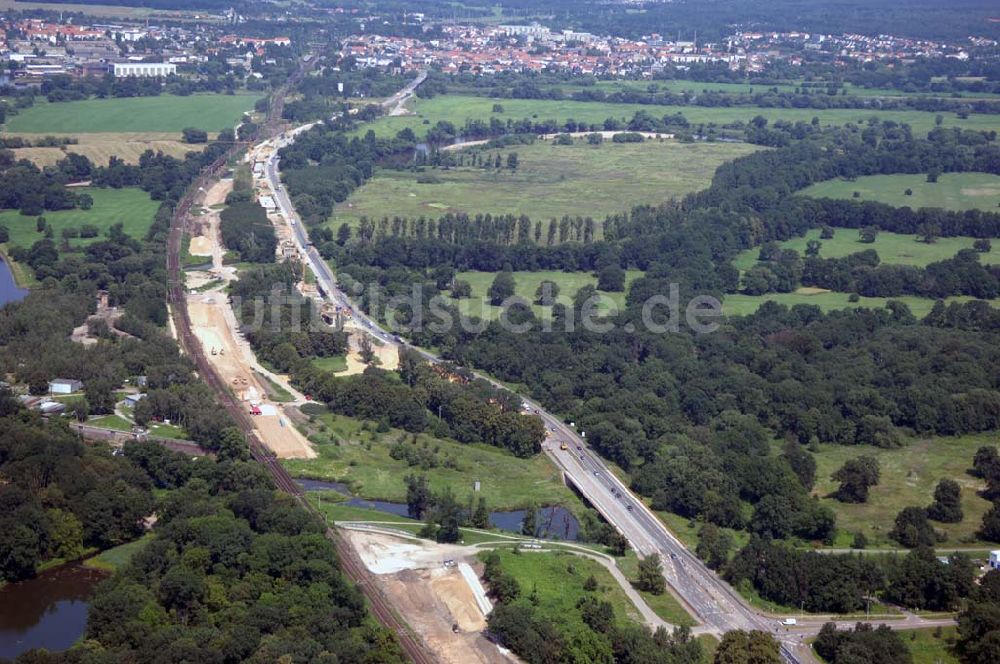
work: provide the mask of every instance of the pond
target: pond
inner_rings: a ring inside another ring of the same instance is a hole
[[[28,290],[18,287],[14,279],[9,266],[0,256],[0,308],[9,302],[19,301],[26,296]]]
[[[5,585],[0,590],[0,659],[11,659],[28,650],[35,648],[45,648],[54,652],[68,649],[84,634],[91,597],[97,584],[108,575],[104,572],[84,567],[78,564],[67,564],[41,573],[34,579]]]
[[[548,506],[539,508],[536,515],[537,528],[536,535],[542,537],[573,541],[578,540],[579,524],[575,516],[566,508],[559,506]],[[303,479],[297,479],[297,483],[306,491],[335,491],[350,498],[342,504],[369,509],[404,517],[408,517],[407,505],[400,503],[367,500],[353,496],[347,486],[342,483]],[[510,511],[492,511],[489,516],[492,526],[502,530],[520,533],[525,511],[520,509]]]

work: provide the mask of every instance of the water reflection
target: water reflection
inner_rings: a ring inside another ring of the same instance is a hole
[[[578,540],[579,524],[575,516],[565,508],[560,506],[540,507],[536,514],[536,536],[564,540]],[[334,491],[350,498],[341,504],[349,506],[364,508],[404,517],[409,517],[407,505],[400,503],[367,500],[353,496],[344,483],[305,479],[300,479],[296,482],[306,491]],[[520,533],[525,513],[524,509],[510,511],[492,511],[489,516],[491,524],[498,529]]]
[[[35,648],[45,648],[51,651],[66,650],[84,634],[91,597],[97,584],[108,575],[104,572],[87,568],[77,564],[70,564],[46,571],[31,580],[8,584],[0,589],[0,658],[13,658],[26,651]]]

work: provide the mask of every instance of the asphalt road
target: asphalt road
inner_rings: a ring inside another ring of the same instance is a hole
[[[719,634],[735,629],[760,629],[781,636],[777,620],[761,616],[748,607],[733,590],[672,535],[653,513],[615,476],[586,444],[583,436],[532,400],[522,397],[524,404],[541,417],[550,433],[545,451],[565,473],[567,478],[607,520],[619,529],[637,552],[643,556],[658,552],[663,563],[664,575],[676,594],[703,625],[700,630]],[[310,243],[306,232],[280,180],[277,151],[291,139],[280,136],[265,166],[265,174],[274,193],[280,212],[293,226],[295,241],[328,301],[339,306],[352,308],[354,324],[384,343],[406,345],[431,362],[442,362],[441,358],[406,343],[396,335],[384,329],[352,304],[348,296],[340,290],[329,266]],[[809,661],[790,653],[785,653],[787,661]],[[498,387],[505,387],[489,376],[476,375]],[[790,648],[799,639],[784,636]],[[566,442],[570,449],[566,451],[559,450],[559,442]]]
[[[658,552],[661,558],[665,577],[675,593],[702,624],[696,631],[720,634],[735,629],[755,629],[772,633],[781,642],[783,659],[790,662],[812,662],[817,660],[803,642],[805,637],[817,633],[825,618],[800,619],[796,627],[782,626],[779,618],[766,615],[752,608],[734,590],[681,543],[647,507],[609,469],[585,442],[585,432],[579,432],[532,400],[522,396],[523,403],[543,420],[549,434],[544,450],[564,472],[566,477],[595,508],[629,540],[631,546],[643,556]],[[443,362],[440,358],[422,349],[411,346],[394,334],[384,329],[353,305],[348,295],[339,290],[334,274],[311,243],[279,178],[277,149],[294,140],[294,135],[306,127],[301,127],[275,138],[264,170],[281,213],[293,225],[295,241],[327,299],[338,306],[352,308],[354,324],[384,343],[410,347],[431,362]],[[951,620],[925,620],[912,615],[900,620],[888,620],[883,622],[896,629],[953,624]],[[394,108],[407,99],[427,75],[422,74],[405,88],[382,104]],[[476,375],[498,387],[505,387],[488,376]],[[857,621],[845,621],[843,626],[852,626]],[[568,450],[559,449],[562,442],[567,444]]]

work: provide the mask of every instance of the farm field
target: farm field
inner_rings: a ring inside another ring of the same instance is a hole
[[[573,146],[558,146],[546,141],[488,151],[486,155],[517,153],[519,163],[516,171],[473,168],[429,169],[423,173],[384,170],[335,208],[330,224],[335,228],[345,221],[353,225],[363,216],[379,219],[385,216],[427,217],[435,218],[450,212],[526,215],[534,221],[541,221],[546,231],[548,219],[570,216],[590,216],[597,222],[598,232],[604,216],[630,210],[633,206],[644,203],[656,204],[707,187],[719,164],[760,149],[744,143],[705,143],[687,144],[652,139],[643,143],[629,144],[607,142],[594,147],[579,139]],[[432,175],[439,182],[430,184],[417,181]]]
[[[66,228],[79,228],[86,223],[99,229],[99,237],[87,239],[76,238],[69,240],[71,246],[81,246],[103,239],[107,230],[116,223],[123,223],[125,233],[140,240],[149,228],[159,206],[158,202],[151,200],[147,193],[137,188],[80,188],[76,192],[90,194],[95,202],[90,210],[77,209],[54,211],[47,211],[42,215],[54,231],[54,241],[58,244],[62,242],[61,231]],[[36,217],[22,215],[16,210],[0,211],[0,225],[6,226],[10,233],[10,244],[28,248],[44,236],[36,231]]]
[[[413,115],[384,117],[357,130],[360,135],[372,128],[379,136],[392,136],[407,126],[422,137],[428,128],[440,120],[450,121],[460,128],[467,119],[487,120],[491,118],[518,120],[526,118],[563,121],[572,118],[578,122],[601,123],[609,117],[627,120],[640,110],[656,116],[681,113],[693,124],[747,122],[758,114],[771,121],[780,120],[809,122],[817,116],[821,123],[841,125],[849,122],[862,123],[873,117],[909,124],[916,135],[923,135],[934,127],[936,113],[917,111],[885,111],[854,109],[788,109],[784,108],[667,106],[552,100],[499,99],[453,95],[440,95],[429,99],[419,99],[409,105]],[[942,113],[943,126],[986,131],[1000,129],[1000,119],[994,115],[972,115],[962,120],[955,113]],[[495,103],[501,103],[505,112],[493,114],[492,109]]]
[[[548,280],[555,282],[559,287],[559,295],[556,301],[569,305],[578,291],[585,286],[597,286],[597,277],[588,272],[534,271],[517,271],[512,273],[516,282],[515,293],[533,303],[535,298],[535,293],[541,281]],[[472,293],[471,297],[458,300],[448,298],[466,316],[494,319],[499,315],[500,308],[489,304],[488,291],[497,273],[483,272],[461,272],[456,274],[455,280],[469,282]],[[626,270],[625,292],[598,292],[602,299],[602,309],[613,303],[620,310],[624,308],[625,296],[632,281],[641,276],[642,272],[638,270]],[[541,316],[550,308],[532,303],[532,308],[537,316]]]
[[[979,541],[974,535],[991,503],[975,494],[984,486],[983,481],[968,474],[975,452],[982,446],[998,444],[996,434],[972,435],[911,440],[899,449],[883,449],[866,446],[823,445],[815,457],[817,464],[817,480],[814,492],[824,504],[832,508],[837,514],[838,535],[835,547],[848,547],[855,532],[863,532],[872,547],[898,548],[897,544],[887,538],[897,514],[904,507],[929,505],[933,499],[934,487],[941,478],[955,479],[962,487],[963,521],[954,525],[932,522],[935,528],[946,533],[948,537],[941,547],[990,546]],[[846,461],[861,455],[871,455],[879,460],[881,471],[880,483],[871,488],[867,504],[844,504],[829,496],[839,486],[829,476]]]
[[[972,248],[975,239],[967,237],[943,237],[930,244],[919,241],[916,235],[879,232],[874,243],[868,244],[860,242],[858,229],[836,228],[832,239],[820,239],[821,229],[812,229],[804,236],[779,243],[781,247],[795,250],[804,256],[808,241],[815,240],[821,242],[819,257],[824,258],[838,258],[873,248],[878,253],[881,264],[896,264],[922,266],[954,257],[960,250]],[[742,252],[734,259],[733,265],[743,272],[756,264],[760,251],[759,246]],[[1000,243],[994,243],[991,252],[980,254],[980,262],[984,264],[1000,263]]]
[[[184,128],[193,127],[213,132],[232,127],[244,112],[252,111],[257,97],[252,95],[200,95],[182,96],[163,95],[154,97],[143,97],[103,99],[55,103],[39,102],[8,119],[6,129],[8,133],[57,133],[62,134],[140,132],[181,132]]]
[[[50,166],[64,158],[67,153],[76,153],[88,158],[96,165],[107,165],[109,158],[115,156],[130,164],[137,164],[141,155],[148,149],[182,159],[187,152],[204,150],[205,144],[187,144],[178,139],[177,134],[172,132],[125,132],[123,133],[96,133],[75,135],[80,143],[59,147],[41,147],[19,148],[14,150],[16,158],[30,160],[40,167]],[[51,134],[19,134],[25,138],[32,139]]]
[[[889,300],[899,301],[907,305],[915,317],[922,318],[928,314],[934,306],[935,299],[912,296],[900,296],[892,298],[882,297],[860,297],[859,302],[850,302],[848,293],[803,288],[791,293],[770,293],[758,296],[753,296],[740,293],[724,295],[723,311],[726,316],[739,316],[753,314],[764,302],[773,301],[790,307],[799,304],[817,305],[824,311],[851,308],[883,308]],[[955,296],[943,299],[946,303],[970,301],[975,298],[964,296]],[[990,303],[996,307],[1000,307],[1000,301],[994,300]]]
[[[963,210],[976,209],[995,212],[1000,208],[1000,176],[984,173],[947,173],[940,175],[937,183],[927,183],[925,174],[903,174],[862,176],[853,181],[838,179],[817,183],[798,193],[805,196],[880,202],[899,207],[906,206],[915,209],[923,207],[938,207],[950,210]],[[908,188],[913,192],[909,197],[904,193]],[[853,193],[857,192],[861,195],[855,199]]]
[[[432,489],[437,492],[448,486],[454,489],[460,501],[466,500],[476,480],[481,482],[480,495],[486,498],[490,510],[520,509],[533,502],[537,505],[562,505],[574,510],[580,503],[563,483],[559,472],[543,454],[530,459],[520,459],[498,448],[485,445],[470,445],[422,434],[416,436],[417,446],[437,461],[436,468],[411,467],[404,459],[392,459],[389,448],[401,439],[410,445],[415,436],[397,429],[382,434],[374,431],[374,426],[367,428],[358,420],[332,414],[322,414],[310,426],[309,437],[319,455],[316,459],[283,460],[284,465],[293,476],[347,483],[355,495],[365,499],[406,502],[405,476],[416,472],[426,475]],[[453,467],[445,467],[446,459]]]

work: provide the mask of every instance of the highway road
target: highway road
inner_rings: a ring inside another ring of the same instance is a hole
[[[790,628],[780,624],[780,619],[755,610],[724,581],[683,545],[629,488],[615,475],[586,443],[585,435],[529,398],[521,396],[525,406],[542,419],[549,433],[544,450],[563,471],[566,477],[595,508],[629,540],[631,546],[642,556],[658,553],[663,563],[664,575],[674,593],[701,624],[695,631],[719,634],[735,629],[767,631],[780,640],[783,658],[790,662],[815,662],[814,654],[803,643],[805,637],[817,632],[825,619],[800,619],[798,625]],[[260,146],[266,156],[265,174],[282,216],[293,228],[298,250],[313,273],[326,299],[338,306],[351,308],[354,312],[352,324],[386,344],[410,347],[431,362],[443,362],[441,358],[407,343],[360,311],[338,287],[335,275],[312,244],[280,180],[278,151],[307,126],[291,130]],[[904,620],[888,620],[884,622],[894,628],[953,624],[953,621],[925,621],[911,615]],[[426,75],[422,75],[383,104],[397,108],[410,96]],[[488,376],[475,374],[497,387],[507,388]],[[568,445],[567,451],[559,448],[563,441]]]
[[[719,634],[735,629],[759,629],[780,635],[778,620],[760,615],[751,608],[723,581],[682,544],[660,521],[607,467],[597,454],[586,445],[584,436],[532,400],[522,396],[523,403],[543,420],[550,435],[544,450],[564,472],[567,478],[607,520],[618,528],[636,551],[643,556],[658,552],[663,563],[664,574],[673,591],[702,624],[699,630]],[[272,190],[281,215],[292,226],[296,244],[327,300],[333,304],[353,309],[353,325],[386,344],[408,346],[431,362],[443,362],[441,358],[424,350],[410,345],[360,311],[338,287],[335,275],[312,244],[280,179],[278,150],[293,140],[295,131],[277,137],[274,144],[266,146],[265,175]],[[787,646],[786,659],[793,662],[812,661],[807,657],[796,656],[790,651],[799,640],[786,634]],[[499,388],[507,388],[488,376],[475,374]],[[566,442],[570,449],[566,451],[559,450],[559,442]]]

